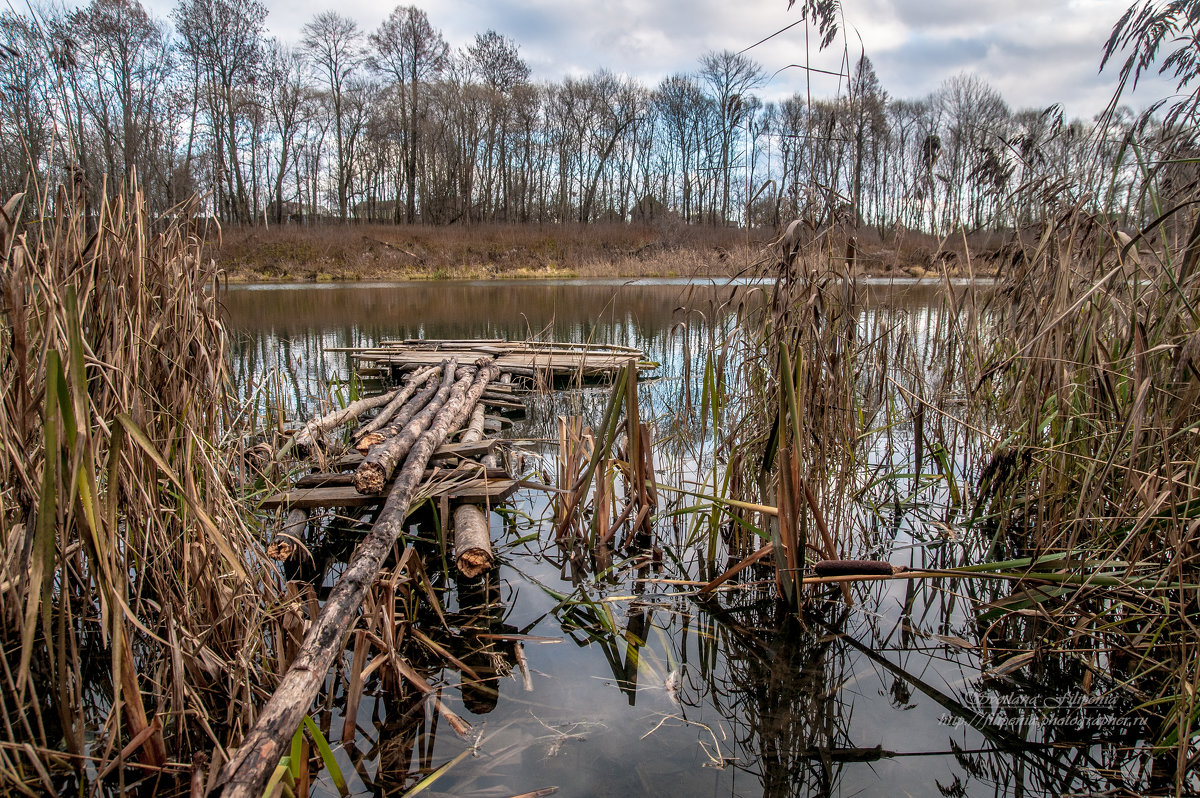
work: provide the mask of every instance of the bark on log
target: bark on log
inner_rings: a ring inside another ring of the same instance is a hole
[[[278,688],[263,708],[255,725],[246,736],[233,759],[223,769],[217,784],[223,785],[223,798],[260,798],[271,775],[322,684],[335,658],[342,653],[346,634],[387,555],[403,530],[415,491],[423,479],[424,471],[434,450],[444,441],[446,432],[461,412],[465,416],[495,373],[494,367],[484,367],[465,396],[471,401],[465,407],[445,406],[412,446],[374,526],[356,549],[341,578],[332,589],[320,614],[314,622]]]
[[[356,437],[361,441],[363,437],[385,426],[397,413],[421,386],[433,379],[439,374],[440,367],[433,366],[414,373],[409,378],[407,382],[383,408],[377,416],[358,430]]]
[[[369,410],[386,404],[392,400],[398,390],[358,400],[348,405],[344,408],[330,413],[320,419],[310,420],[294,438],[294,445],[302,450],[311,449],[318,437],[343,424]]]
[[[467,430],[460,438],[460,443],[468,443],[483,440],[486,411],[483,402],[479,402],[473,407]],[[495,452],[489,452],[482,457],[480,461],[486,468],[499,468],[499,458]]]
[[[475,578],[492,567],[493,558],[488,519],[483,510],[475,505],[464,504],[454,510],[455,562],[460,573],[466,578]]]
[[[408,453],[415,442],[429,426],[442,407],[448,400],[454,388],[461,384],[465,388],[465,380],[454,384],[455,364],[451,361],[443,366],[443,380],[437,392],[425,407],[410,420],[398,434],[373,447],[356,471],[355,486],[360,493],[371,495],[381,494],[399,464]]]
[[[431,382],[398,410],[389,424],[384,428],[370,431],[358,440],[355,447],[361,454],[367,454],[372,447],[398,435],[412,418],[428,405],[430,401],[440,388],[439,383]]]

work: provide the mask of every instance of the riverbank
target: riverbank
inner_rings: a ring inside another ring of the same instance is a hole
[[[309,282],[579,278],[694,277],[731,277],[744,274],[763,259],[767,246],[779,236],[773,229],[743,230],[666,223],[649,225],[603,224],[581,225],[479,225],[468,228],[397,225],[295,225],[225,228],[213,250],[219,265],[233,282]],[[934,272],[966,273],[963,248],[946,247],[932,236],[910,232],[885,242],[872,231],[859,231],[856,258],[857,270],[865,275],[919,276]],[[972,242],[972,264],[977,275],[993,275],[1003,247],[989,241]]]

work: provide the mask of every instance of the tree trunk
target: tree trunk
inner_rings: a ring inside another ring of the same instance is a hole
[[[295,437],[295,446],[302,449],[311,447],[320,436],[348,421],[357,417],[368,410],[384,405],[391,401],[399,390],[358,400],[340,410],[334,411],[319,419],[309,421]]]
[[[358,440],[357,446],[361,451],[364,444],[368,447],[391,435],[383,435],[377,439],[368,441],[372,433],[379,430],[391,421],[395,425],[402,425],[407,419],[399,421],[402,409],[418,388],[436,377],[441,367],[434,366],[413,373],[408,379],[405,386],[396,393],[394,398],[381,410],[377,417],[361,428],[357,434]],[[408,415],[409,419],[425,403],[421,403]]]

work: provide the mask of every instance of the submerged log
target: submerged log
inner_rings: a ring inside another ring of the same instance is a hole
[[[422,385],[436,378],[440,371],[440,367],[431,367],[413,373],[408,379],[406,385],[402,387],[374,419],[361,427],[356,436],[361,442],[364,437],[388,424],[405,405],[405,404]]]
[[[475,505],[464,504],[454,510],[455,559],[456,567],[464,577],[475,578],[492,567],[493,557],[488,519],[483,509]]]
[[[398,434],[373,447],[356,471],[355,486],[359,492],[370,495],[381,494],[398,465],[407,454],[416,440],[429,426],[435,416],[450,397],[452,390],[461,384],[465,387],[465,380],[455,384],[455,362],[451,361],[443,366],[443,379],[437,392],[423,409],[414,416]]]
[[[497,371],[494,366],[483,367],[466,395],[471,401],[466,407],[445,406],[413,444],[372,529],[356,549],[341,578],[332,589],[320,614],[315,620],[278,688],[265,705],[255,725],[247,734],[234,757],[223,769],[219,780],[224,798],[259,798],[326,677],[333,662],[342,652],[349,627],[357,617],[367,592],[404,527],[417,488],[423,480],[424,471],[433,453],[444,440],[446,433],[460,413],[466,415]]]
[[[369,431],[358,440],[355,447],[360,453],[365,454],[369,453],[371,447],[378,445],[399,434],[408,423],[422,410],[426,407],[439,389],[438,382],[432,382],[414,396],[396,412],[388,425],[383,428]]]

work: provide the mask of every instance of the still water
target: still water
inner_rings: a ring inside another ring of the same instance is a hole
[[[1057,659],[1004,673],[986,650],[973,608],[1005,588],[987,583],[876,582],[856,587],[849,607],[838,592],[818,593],[812,612],[799,619],[776,603],[772,584],[704,601],[675,580],[698,579],[686,519],[660,518],[655,529],[665,554],[661,568],[616,556],[616,578],[602,580],[573,568],[554,551],[552,511],[544,494],[523,491],[491,523],[501,561],[486,590],[444,585],[451,628],[445,643],[480,674],[496,675],[499,697],[474,689],[459,671],[415,661],[449,707],[473,725],[470,735],[458,737],[431,705],[375,679],[358,707],[356,739],[341,742],[341,688],[334,685],[326,720],[352,795],[401,795],[431,773],[449,764],[423,794],[506,798],[554,787],[567,796],[1044,795],[1101,791],[1121,784],[1137,765],[1125,753],[1125,705],[1096,686],[1081,688],[1083,670]],[[644,392],[651,414],[664,419],[688,399],[698,370],[685,367],[737,322],[738,311],[760,300],[760,286],[658,281],[529,281],[231,287],[222,297],[237,338],[232,367],[244,389],[273,378],[286,416],[317,412],[349,370],[345,355],[326,350],[396,338],[537,337],[634,345],[662,365]],[[875,555],[902,565],[957,564],[969,544],[947,530],[896,508]],[[542,398],[508,434],[523,441],[526,472],[554,471],[537,442],[551,437],[558,412],[595,413],[606,393],[595,389]],[[902,305],[918,330],[933,328],[943,286],[897,281],[866,286],[874,301]],[[684,480],[700,460],[666,448],[654,454],[661,477]],[[476,656],[480,634],[504,638],[487,656]],[[527,684],[516,661],[518,643],[529,666]],[[324,775],[315,792],[337,794]]]

